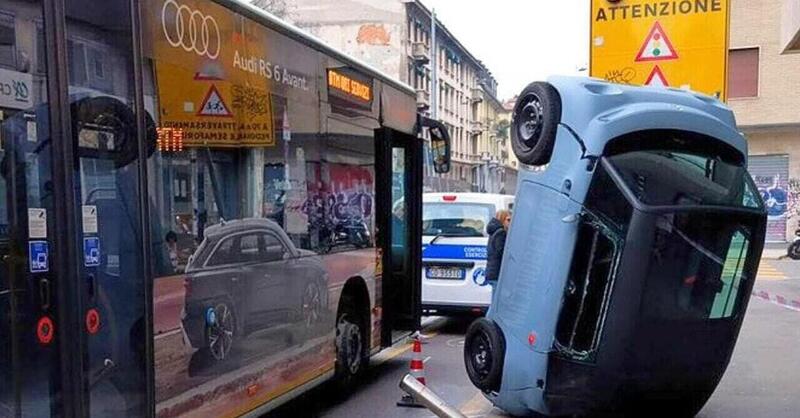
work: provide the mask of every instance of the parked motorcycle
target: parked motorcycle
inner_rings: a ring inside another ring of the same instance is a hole
[[[788,257],[794,260],[800,260],[800,229],[795,230],[795,237],[792,242],[789,246],[787,252]]]
[[[339,222],[334,225],[326,225],[323,229],[323,238],[321,244],[321,248],[324,253],[329,252],[334,247],[346,245],[351,245],[359,249],[370,246],[370,233],[367,224],[359,217],[349,217],[343,221]]]

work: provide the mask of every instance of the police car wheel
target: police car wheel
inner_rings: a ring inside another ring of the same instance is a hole
[[[516,104],[512,116],[511,142],[513,151],[520,162],[529,165],[543,165],[549,162],[554,147],[558,126],[560,122],[562,110],[560,94],[551,84],[544,82],[535,82],[530,84],[522,91]]]
[[[464,360],[468,376],[475,386],[485,392],[489,392],[499,390],[501,381],[505,351],[505,342],[502,332],[495,322],[486,318],[479,318],[470,325],[466,333],[464,349]]]

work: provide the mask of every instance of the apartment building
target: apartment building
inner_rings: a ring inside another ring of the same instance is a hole
[[[436,42],[433,41],[432,11],[419,1],[413,0],[281,0],[279,5],[282,17],[325,41],[335,48],[342,50],[411,85],[417,92],[419,110],[442,121],[451,132],[453,162],[451,172],[443,175],[435,175],[431,170],[426,177],[426,187],[432,190],[500,192],[504,187],[504,179],[508,170],[517,170],[509,166],[509,158],[502,151],[501,139],[497,134],[498,117],[503,111],[501,102],[497,98],[497,82],[487,67],[478,59],[437,19],[435,31]],[[434,95],[434,64],[436,68],[437,87]]]
[[[729,63],[729,105],[734,109],[740,129],[749,139],[749,169],[769,209],[768,241],[783,242],[792,237],[800,218],[800,0],[732,0]]]

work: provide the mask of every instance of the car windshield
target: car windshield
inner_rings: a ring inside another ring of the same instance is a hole
[[[495,210],[494,205],[473,203],[424,203],[423,208],[423,235],[439,235],[473,237],[487,236],[486,227],[494,215]]]
[[[721,319],[737,315],[740,310],[744,295],[739,289],[745,288],[743,282],[755,279],[755,264],[749,255],[752,251],[751,245],[753,231],[756,227],[752,219],[727,216],[711,216],[703,210],[662,215],[657,219],[654,244],[651,253],[642,306],[644,316],[671,320],[710,319]]]
[[[683,152],[660,150],[646,150],[625,153],[608,157],[608,161],[621,176],[627,186],[638,200],[642,203],[655,206],[673,206],[702,205],[740,207],[757,209],[762,205],[752,181],[745,167],[725,161],[719,158]]]

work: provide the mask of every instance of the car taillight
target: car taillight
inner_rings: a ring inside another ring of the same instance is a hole
[[[452,195],[446,195],[442,197],[443,200],[447,202],[452,202],[456,201],[457,197],[458,196]]]

